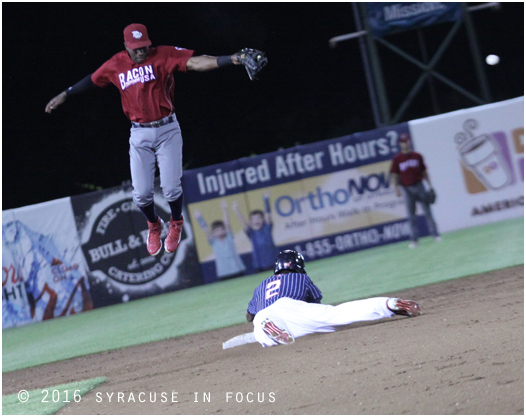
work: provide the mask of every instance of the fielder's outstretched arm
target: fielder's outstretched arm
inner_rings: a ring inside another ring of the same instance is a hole
[[[45,108],[45,113],[50,113],[54,110],[59,106],[65,102],[68,97],[81,93],[90,89],[96,87],[96,86],[91,79],[91,73],[77,83],[66,90],[62,92],[49,101]]]
[[[236,54],[228,56],[220,56],[218,57],[205,55],[199,56],[194,56],[189,59],[187,63],[187,70],[196,71],[207,71],[219,68],[223,66],[232,65],[240,65],[241,63],[238,58]]]

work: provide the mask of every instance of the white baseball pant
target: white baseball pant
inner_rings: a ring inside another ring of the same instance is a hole
[[[322,304],[309,303],[284,297],[257,313],[253,321],[255,339],[264,347],[278,344],[267,336],[262,329],[261,323],[267,319],[272,321],[279,327],[286,330],[295,338],[318,332],[334,332],[337,326],[341,326],[361,321],[369,321],[392,317],[394,313],[387,308],[388,297],[377,297],[347,302],[335,306]]]

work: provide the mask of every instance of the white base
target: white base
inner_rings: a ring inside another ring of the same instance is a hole
[[[233,347],[256,342],[256,340],[253,332],[248,332],[250,333],[243,334],[230,339],[227,341],[223,343],[223,349],[227,349]]]

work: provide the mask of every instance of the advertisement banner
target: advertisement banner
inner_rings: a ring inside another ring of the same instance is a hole
[[[148,233],[146,220],[133,201],[131,189],[117,187],[103,191],[90,193],[2,212],[2,326],[7,328],[68,315],[96,308],[199,285],[203,283],[190,223],[185,221],[180,247],[173,255],[162,252],[153,258],[146,251],[146,242]],[[155,191],[157,213],[167,222],[170,218],[170,210],[156,182]],[[168,233],[166,223],[162,238]],[[182,215],[188,217],[185,208]]]
[[[416,150],[424,155],[431,178],[438,195],[434,210],[436,220],[443,232],[523,216],[524,208],[524,97],[514,99],[409,122],[410,130]]]
[[[194,170],[185,170],[183,177],[183,184],[188,201],[196,202],[262,188],[302,179],[335,172],[377,162],[389,160],[398,150],[398,138],[401,133],[408,132],[407,123],[323,141],[307,145],[302,145],[256,157],[244,158],[234,161],[210,166]]]
[[[90,285],[96,307],[119,303],[202,284],[199,266],[197,262],[192,231],[189,222],[185,222],[180,245],[175,253],[169,254],[162,250],[155,258],[149,255],[146,248],[148,229],[145,218],[133,201],[131,189],[117,187],[100,192],[92,193],[72,197],[71,202],[80,239],[80,244],[89,270]],[[156,183],[155,201],[157,214],[166,221],[165,228],[161,237],[166,238],[170,210]]]
[[[365,6],[369,23],[374,36],[381,37],[393,33],[433,25],[444,22],[461,20],[462,16],[462,12],[461,3],[457,2],[368,2]]]
[[[68,315],[92,309],[94,304],[90,292],[87,266],[81,250],[69,199],[67,198],[2,212],[2,309],[2,327],[6,328]]]
[[[295,247],[305,249],[308,260],[335,255],[407,238],[409,233],[403,197],[397,198],[390,184],[389,171],[392,157],[399,151],[398,136],[409,131],[406,123],[390,127],[297,147],[259,156],[196,170],[186,171],[183,179],[190,217],[194,228],[196,247],[205,282],[213,282],[273,268],[275,256],[279,250]],[[427,228],[423,226],[422,235],[427,235]]]

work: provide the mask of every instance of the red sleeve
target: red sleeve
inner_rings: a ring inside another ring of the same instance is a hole
[[[113,66],[112,62],[114,58],[113,57],[107,61],[92,74],[91,79],[93,83],[99,87],[105,87],[111,83],[111,77],[114,72],[112,70]]]
[[[165,65],[167,70],[169,74],[175,71],[186,72],[187,70],[187,62],[193,55],[195,51],[179,47],[167,46],[159,46],[158,48],[166,57]]]

